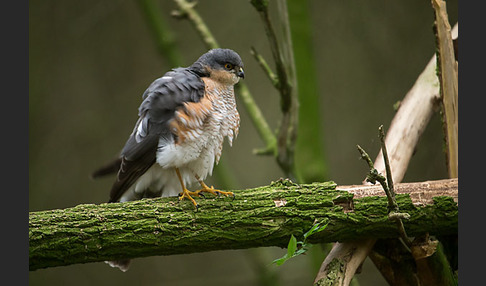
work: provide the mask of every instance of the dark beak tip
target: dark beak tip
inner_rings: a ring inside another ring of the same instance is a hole
[[[245,77],[245,75],[243,71],[239,71],[237,74],[237,76],[244,79]]]

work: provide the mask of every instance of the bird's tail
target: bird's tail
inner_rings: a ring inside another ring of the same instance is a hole
[[[96,178],[102,177],[108,175],[117,173],[119,170],[122,162],[122,158],[118,158],[101,167],[95,171],[91,174],[91,178],[95,179]]]

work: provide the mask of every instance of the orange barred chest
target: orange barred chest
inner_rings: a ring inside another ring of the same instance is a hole
[[[214,158],[215,162],[218,162],[221,155],[224,137],[227,137],[231,146],[233,138],[238,134],[240,119],[236,106],[233,85],[223,85],[208,78],[204,78],[206,89],[205,96],[198,102],[189,102],[184,104],[184,107],[176,111],[174,119],[170,123],[171,129],[175,137],[175,145],[193,154],[190,156],[204,159],[209,156]]]

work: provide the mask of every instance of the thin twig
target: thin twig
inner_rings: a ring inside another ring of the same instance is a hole
[[[275,63],[278,81],[271,80],[280,93],[282,116],[277,134],[277,162],[286,175],[294,180],[299,179],[296,173],[294,155],[298,124],[298,99],[294,89],[296,84],[292,84],[292,80],[296,79],[291,76],[296,74],[291,70],[294,65],[292,63],[294,57],[289,57],[285,58],[280,46],[268,12],[268,1],[262,0],[252,0],[251,3],[260,15],[266,35],[269,41],[271,53]],[[280,10],[279,15],[284,27],[288,27],[289,23],[286,11],[286,2],[278,2]],[[290,33],[287,29],[284,36],[285,40],[281,42],[288,47],[287,51],[292,52],[291,46]],[[288,66],[285,65],[287,59]]]
[[[279,83],[278,88],[281,94],[281,107],[283,112],[289,111],[291,104],[291,90],[286,69],[285,68],[284,62],[276,35],[268,13],[268,1],[261,0],[251,1],[251,2],[257,9],[260,15],[263,25],[266,34],[270,44],[270,48],[276,67],[276,73],[279,79]]]
[[[279,79],[275,73],[272,70],[264,58],[258,53],[254,47],[251,47],[250,53],[253,55],[255,59],[268,77],[275,88],[279,88]]]
[[[385,165],[387,180],[388,191],[387,196],[391,197],[392,204],[388,206],[391,210],[389,214],[389,219],[396,221],[401,238],[405,245],[410,248],[411,244],[411,240],[407,235],[404,227],[402,219],[409,219],[410,215],[406,213],[400,213],[399,210],[398,204],[396,203],[394,187],[392,176],[392,173],[389,160],[386,146],[385,141],[385,136],[383,128],[383,124],[379,128],[379,134],[381,145],[383,157]]]
[[[171,12],[173,16],[183,18],[187,18],[191,22],[203,41],[209,49],[214,49],[219,47],[219,45],[215,37],[214,37],[204,21],[194,8],[197,3],[195,2],[190,2],[183,0],[174,0],[178,6],[180,10]]]
[[[386,194],[388,202],[388,208],[389,212],[388,219],[396,221],[398,228],[399,233],[401,238],[405,245],[409,248],[411,244],[411,240],[409,239],[407,235],[403,224],[402,219],[409,219],[410,215],[406,213],[400,213],[399,210],[398,205],[396,202],[394,190],[390,189],[390,185],[393,189],[393,183],[389,184],[384,176],[377,171],[374,167],[371,159],[367,153],[365,152],[363,148],[357,145],[358,151],[360,152],[361,156],[367,163],[370,169],[369,173],[366,180],[371,183],[375,184],[377,180],[381,185]],[[386,146],[382,149],[383,155],[387,158],[384,158],[385,163],[387,171],[389,171],[386,176],[391,177],[391,173],[386,151]],[[384,134],[382,126],[380,126],[380,137],[383,147],[384,143]],[[392,182],[390,177],[388,182]]]
[[[381,184],[384,189],[386,189],[385,192],[386,194],[388,192],[386,184],[386,178],[377,171],[374,167],[373,161],[372,161],[370,157],[363,148],[359,145],[357,145],[357,148],[361,155],[361,158],[366,161],[368,165],[370,170],[368,174],[367,173],[366,181],[367,181],[373,184],[376,184],[376,180],[377,181]]]
[[[366,161],[370,169],[370,170],[374,169],[374,165],[373,162],[370,157],[367,153],[360,145],[356,145],[358,150],[360,154],[362,159]],[[371,182],[370,183],[374,184],[377,182]]]
[[[392,176],[392,173],[389,160],[386,146],[385,141],[385,136],[383,128],[383,124],[379,128],[379,134],[381,145],[382,152],[385,165],[387,180],[387,184],[388,188],[387,197],[389,197],[389,206],[390,211],[388,216],[390,220],[396,221],[401,238],[405,245],[410,249],[411,241],[408,237],[405,230],[402,219],[409,219],[410,215],[406,213],[400,213],[399,210],[398,204],[396,203],[394,187]],[[390,204],[391,200],[391,206]]]
[[[239,96],[242,101],[249,116],[260,137],[265,144],[264,150],[267,150],[266,154],[276,154],[276,143],[277,139],[272,130],[268,124],[261,110],[255,101],[249,90],[248,86],[245,83],[241,82],[235,86],[235,88]]]
[[[398,205],[396,204],[394,188],[393,189],[393,184],[392,173],[389,160],[385,142],[385,135],[383,130],[383,126],[382,124],[379,128],[379,137],[380,139],[382,152],[385,165],[388,190],[387,196],[391,197],[390,198],[389,202],[391,202],[392,203],[388,206],[390,207],[392,211],[398,211]]]

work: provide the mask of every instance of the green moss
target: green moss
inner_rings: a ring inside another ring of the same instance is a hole
[[[345,267],[345,263],[341,259],[335,258],[334,258],[328,265],[326,277],[323,278],[317,281],[314,285],[325,286],[342,285],[342,281],[344,276]]]
[[[178,202],[178,198],[167,198],[149,199],[133,202],[95,205],[82,205],[67,209],[35,212],[29,214],[29,261],[30,269],[116,259],[123,257],[136,257],[177,254],[216,250],[269,246],[285,247],[291,234],[299,238],[318,221],[329,221],[326,229],[309,237],[309,243],[343,241],[369,237],[382,238],[398,236],[395,223],[387,219],[387,201],[385,197],[367,197],[353,200],[350,193],[335,190],[335,182],[318,184],[298,185],[288,183],[252,189],[234,191],[237,198],[216,198],[198,199],[201,208],[196,212],[190,203]],[[410,220],[404,221],[407,233],[411,236],[427,232],[433,235],[457,233],[457,205],[450,197],[437,197],[431,206],[415,207],[407,195],[397,195],[397,201],[401,211],[411,214]],[[287,204],[277,206],[274,199],[285,200]]]

